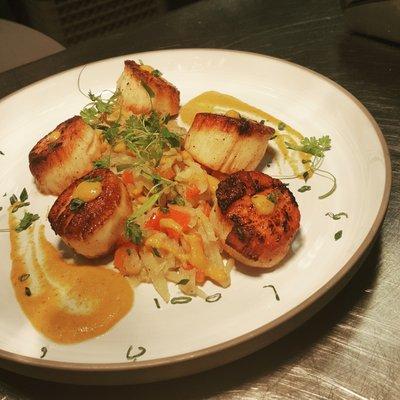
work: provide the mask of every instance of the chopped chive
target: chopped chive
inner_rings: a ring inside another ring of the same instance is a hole
[[[155,303],[157,308],[160,309],[161,308],[159,302],[157,298],[155,298],[153,299]]]
[[[220,300],[222,296],[221,293],[216,293],[212,295],[206,297],[205,301],[210,303],[215,302]]]
[[[341,230],[337,232],[336,232],[334,236],[335,241],[339,240],[342,236],[343,231]]]
[[[155,94],[153,90],[143,81],[141,81],[141,84],[148,94],[150,98],[154,98],[155,96]]]
[[[25,274],[20,275],[18,278],[19,281],[22,282],[26,281],[30,276],[30,274],[29,273],[25,273]]]
[[[137,358],[140,357],[146,353],[146,349],[145,348],[140,346],[138,347],[139,351],[137,354],[133,354],[132,356],[131,352],[133,348],[132,344],[128,349],[127,353],[126,354],[126,358],[129,360],[136,361]]]
[[[346,216],[344,217],[349,218],[347,213],[343,212],[342,212],[335,214],[331,212],[329,212],[324,215],[327,216],[328,216],[334,220],[338,220],[341,219],[342,216]]]
[[[181,296],[179,297],[175,297],[171,299],[171,304],[183,304],[188,303],[192,301],[192,298],[187,296]]]
[[[26,296],[30,297],[32,293],[31,292],[30,288],[29,287],[25,287],[24,290]]]
[[[301,187],[298,190],[298,192],[304,193],[303,192],[309,191],[311,190],[311,186],[305,185]]]
[[[177,285],[186,285],[189,281],[189,279],[184,278],[186,279],[181,279],[180,281],[175,284]]]
[[[267,286],[263,286],[263,288],[272,288],[274,292],[276,300],[279,301],[280,301],[280,298],[275,287],[273,286],[275,285],[265,285]]]
[[[77,212],[85,203],[86,202],[78,198],[73,198],[75,199],[72,199],[69,205],[69,209],[73,212]]]
[[[278,126],[278,130],[282,131],[283,130],[285,129],[286,125],[285,123],[281,121],[282,122],[279,122]]]
[[[42,359],[46,356],[47,352],[47,347],[42,347],[41,349],[42,355],[41,353],[40,359]]]

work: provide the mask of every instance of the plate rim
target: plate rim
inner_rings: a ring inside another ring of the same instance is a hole
[[[351,100],[366,117],[373,127],[383,151],[385,167],[385,182],[382,200],[375,219],[364,239],[350,258],[337,273],[318,290],[298,305],[274,320],[238,337],[198,350],[177,355],[148,360],[134,362],[130,361],[113,363],[80,363],[63,361],[47,360],[17,354],[0,348],[0,360],[41,369],[49,369],[61,371],[98,373],[127,371],[132,372],[180,364],[187,362],[194,363],[198,360],[236,347],[257,338],[281,326],[281,331],[265,344],[262,340],[245,353],[225,362],[215,362],[209,369],[252,353],[277,340],[297,327],[300,323],[295,324],[285,331],[284,326],[315,304],[337,286],[354,269],[373,241],[383,222],[389,202],[392,180],[392,172],[390,154],[385,138],[378,124],[365,106],[352,94],[346,89],[331,79],[311,69],[290,61],[280,58],[263,54],[247,51],[211,48],[179,48],[177,49],[165,49],[124,54],[79,65],[48,76],[21,88],[0,99],[0,104],[16,95],[45,81],[76,69],[110,60],[125,57],[139,56],[152,53],[191,52],[209,52],[245,55],[258,58],[271,60],[287,64],[311,74],[334,86],[338,90]],[[315,309],[301,323],[310,318],[319,310]],[[154,381],[161,379],[160,377],[154,377]],[[183,373],[179,376],[187,375]]]

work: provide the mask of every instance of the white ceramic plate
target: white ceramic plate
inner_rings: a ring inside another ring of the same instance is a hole
[[[143,285],[136,289],[134,309],[112,329],[102,336],[75,345],[61,345],[53,343],[34,330],[18,305],[9,279],[10,267],[8,234],[0,234],[0,247],[3,261],[0,273],[0,355],[3,366],[24,373],[56,380],[105,383],[150,381],[184,375],[222,364],[254,351],[292,329],[322,306],[350,277],[358,260],[371,242],[381,223],[386,209],[390,187],[390,161],[382,134],[367,110],[347,91],[321,75],[286,61],[249,53],[214,50],[192,50],[188,49],[133,54],[89,64],[82,73],[81,89],[98,93],[105,89],[114,89],[125,59],[139,59],[158,68],[180,89],[182,104],[201,92],[215,90],[235,96],[276,116],[307,136],[331,135],[333,148],[327,154],[324,168],[334,173],[338,181],[338,190],[327,199],[319,200],[317,196],[329,190],[330,182],[316,176],[309,183],[313,190],[303,193],[296,192],[303,182],[290,182],[290,187],[298,201],[302,216],[301,230],[294,244],[295,251],[278,270],[254,274],[236,270],[232,274],[232,285],[225,290],[208,283],[204,289],[209,293],[222,292],[222,299],[214,304],[198,299],[183,305],[162,304],[161,309],[156,308],[153,298],[158,297],[151,285]],[[6,210],[9,195],[26,187],[30,195],[31,210],[40,213],[44,222],[46,213],[55,198],[41,195],[37,190],[28,169],[28,152],[39,139],[62,121],[78,113],[87,101],[78,90],[77,83],[82,66],[38,82],[0,101],[1,128],[0,149],[6,154],[0,157],[0,179],[2,191],[8,196],[1,198],[0,228],[7,226]],[[143,346],[147,352],[134,363],[126,360],[127,349],[132,345],[134,349]],[[342,211],[347,212],[350,218],[333,221],[324,214]],[[281,297],[278,302],[271,288],[262,287],[273,284]],[[343,237],[335,242],[334,233],[343,229]],[[49,350],[44,359],[39,359],[43,345]],[[267,172],[272,174],[278,171],[275,164]],[[47,236],[56,239],[47,225]],[[178,291],[171,286],[172,296]]]

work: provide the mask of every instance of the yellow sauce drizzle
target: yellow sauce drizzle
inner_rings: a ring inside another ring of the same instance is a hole
[[[83,201],[88,202],[93,200],[99,196],[101,194],[102,186],[101,182],[96,181],[98,182],[83,181],[75,188],[72,194],[72,198],[77,198]]]
[[[35,241],[33,227],[18,234],[14,229],[16,225],[14,217],[10,215],[10,233],[12,266],[11,279],[17,299],[22,309],[34,327],[41,333],[53,341],[64,344],[80,342],[99,335],[106,332],[128,313],[133,303],[133,291],[127,280],[118,273],[98,266],[78,266],[65,262],[58,252],[46,239],[44,233],[44,226],[40,226],[38,240]]]
[[[278,147],[283,157],[288,163],[296,176],[301,177],[304,170],[304,168],[308,169],[307,163],[302,168],[302,172],[299,171],[299,166],[302,162],[302,160],[307,161],[311,160],[311,155],[305,153],[289,151],[284,142],[294,143],[298,144],[303,137],[301,133],[292,128],[285,123],[283,130],[278,130],[278,127],[281,122],[280,120],[260,109],[252,106],[232,96],[214,91],[209,91],[201,94],[192,99],[182,107],[179,114],[182,121],[190,127],[197,113],[212,113],[225,114],[227,111],[234,110],[241,115],[245,115],[250,118],[258,119],[262,119],[266,121],[275,128],[277,136],[275,140]]]
[[[56,130],[52,132],[48,135],[48,139],[52,142],[53,142],[60,138],[61,134],[61,132],[57,130]]]

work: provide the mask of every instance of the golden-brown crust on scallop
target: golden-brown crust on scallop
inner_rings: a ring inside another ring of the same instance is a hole
[[[287,253],[294,237],[299,228],[300,214],[295,198],[288,188],[279,180],[257,171],[241,171],[231,175],[219,184],[216,193],[218,205],[216,210],[217,222],[217,231],[221,237],[225,250],[235,258],[247,265],[264,268],[274,267]],[[272,195],[277,201],[272,212],[268,214],[259,214],[252,202],[252,198],[255,194]]]
[[[185,148],[197,162],[212,170],[230,174],[242,170],[251,170],[257,167],[265,153],[270,137],[274,134],[274,129],[266,125],[249,119],[241,118],[236,118],[224,115],[208,113],[197,113],[191,127],[186,137],[185,144]]]
[[[58,197],[51,209],[48,216],[51,226],[55,233],[61,236],[65,242],[75,249],[79,253],[89,257],[96,257],[108,253],[119,238],[123,230],[123,226],[126,219],[132,211],[129,195],[125,186],[121,180],[113,173],[107,169],[96,169],[83,177],[75,181]],[[70,204],[73,199],[73,193],[76,187],[82,182],[93,178],[100,179],[101,185],[101,194],[93,200],[84,203],[81,207],[74,211],[70,210]],[[95,244],[95,248],[90,248],[91,243]]]
[[[149,113],[153,110],[161,114],[166,115],[174,116],[179,113],[180,103],[180,93],[178,89],[160,76],[156,76],[150,72],[141,69],[139,64],[131,60],[126,60],[124,71],[118,81],[117,86],[121,93],[121,105],[124,112],[136,114],[145,114]],[[145,88],[143,83],[154,92],[154,97],[150,98],[149,94]]]
[[[38,188],[42,193],[49,194],[58,195],[74,180],[87,173],[93,168],[92,161],[100,157],[103,149],[103,145],[99,135],[88,125],[83,120],[80,116],[75,116],[60,124],[51,132],[41,139],[32,149],[29,154],[29,167],[32,174],[35,177]],[[54,138],[54,132],[58,132],[58,137]]]

